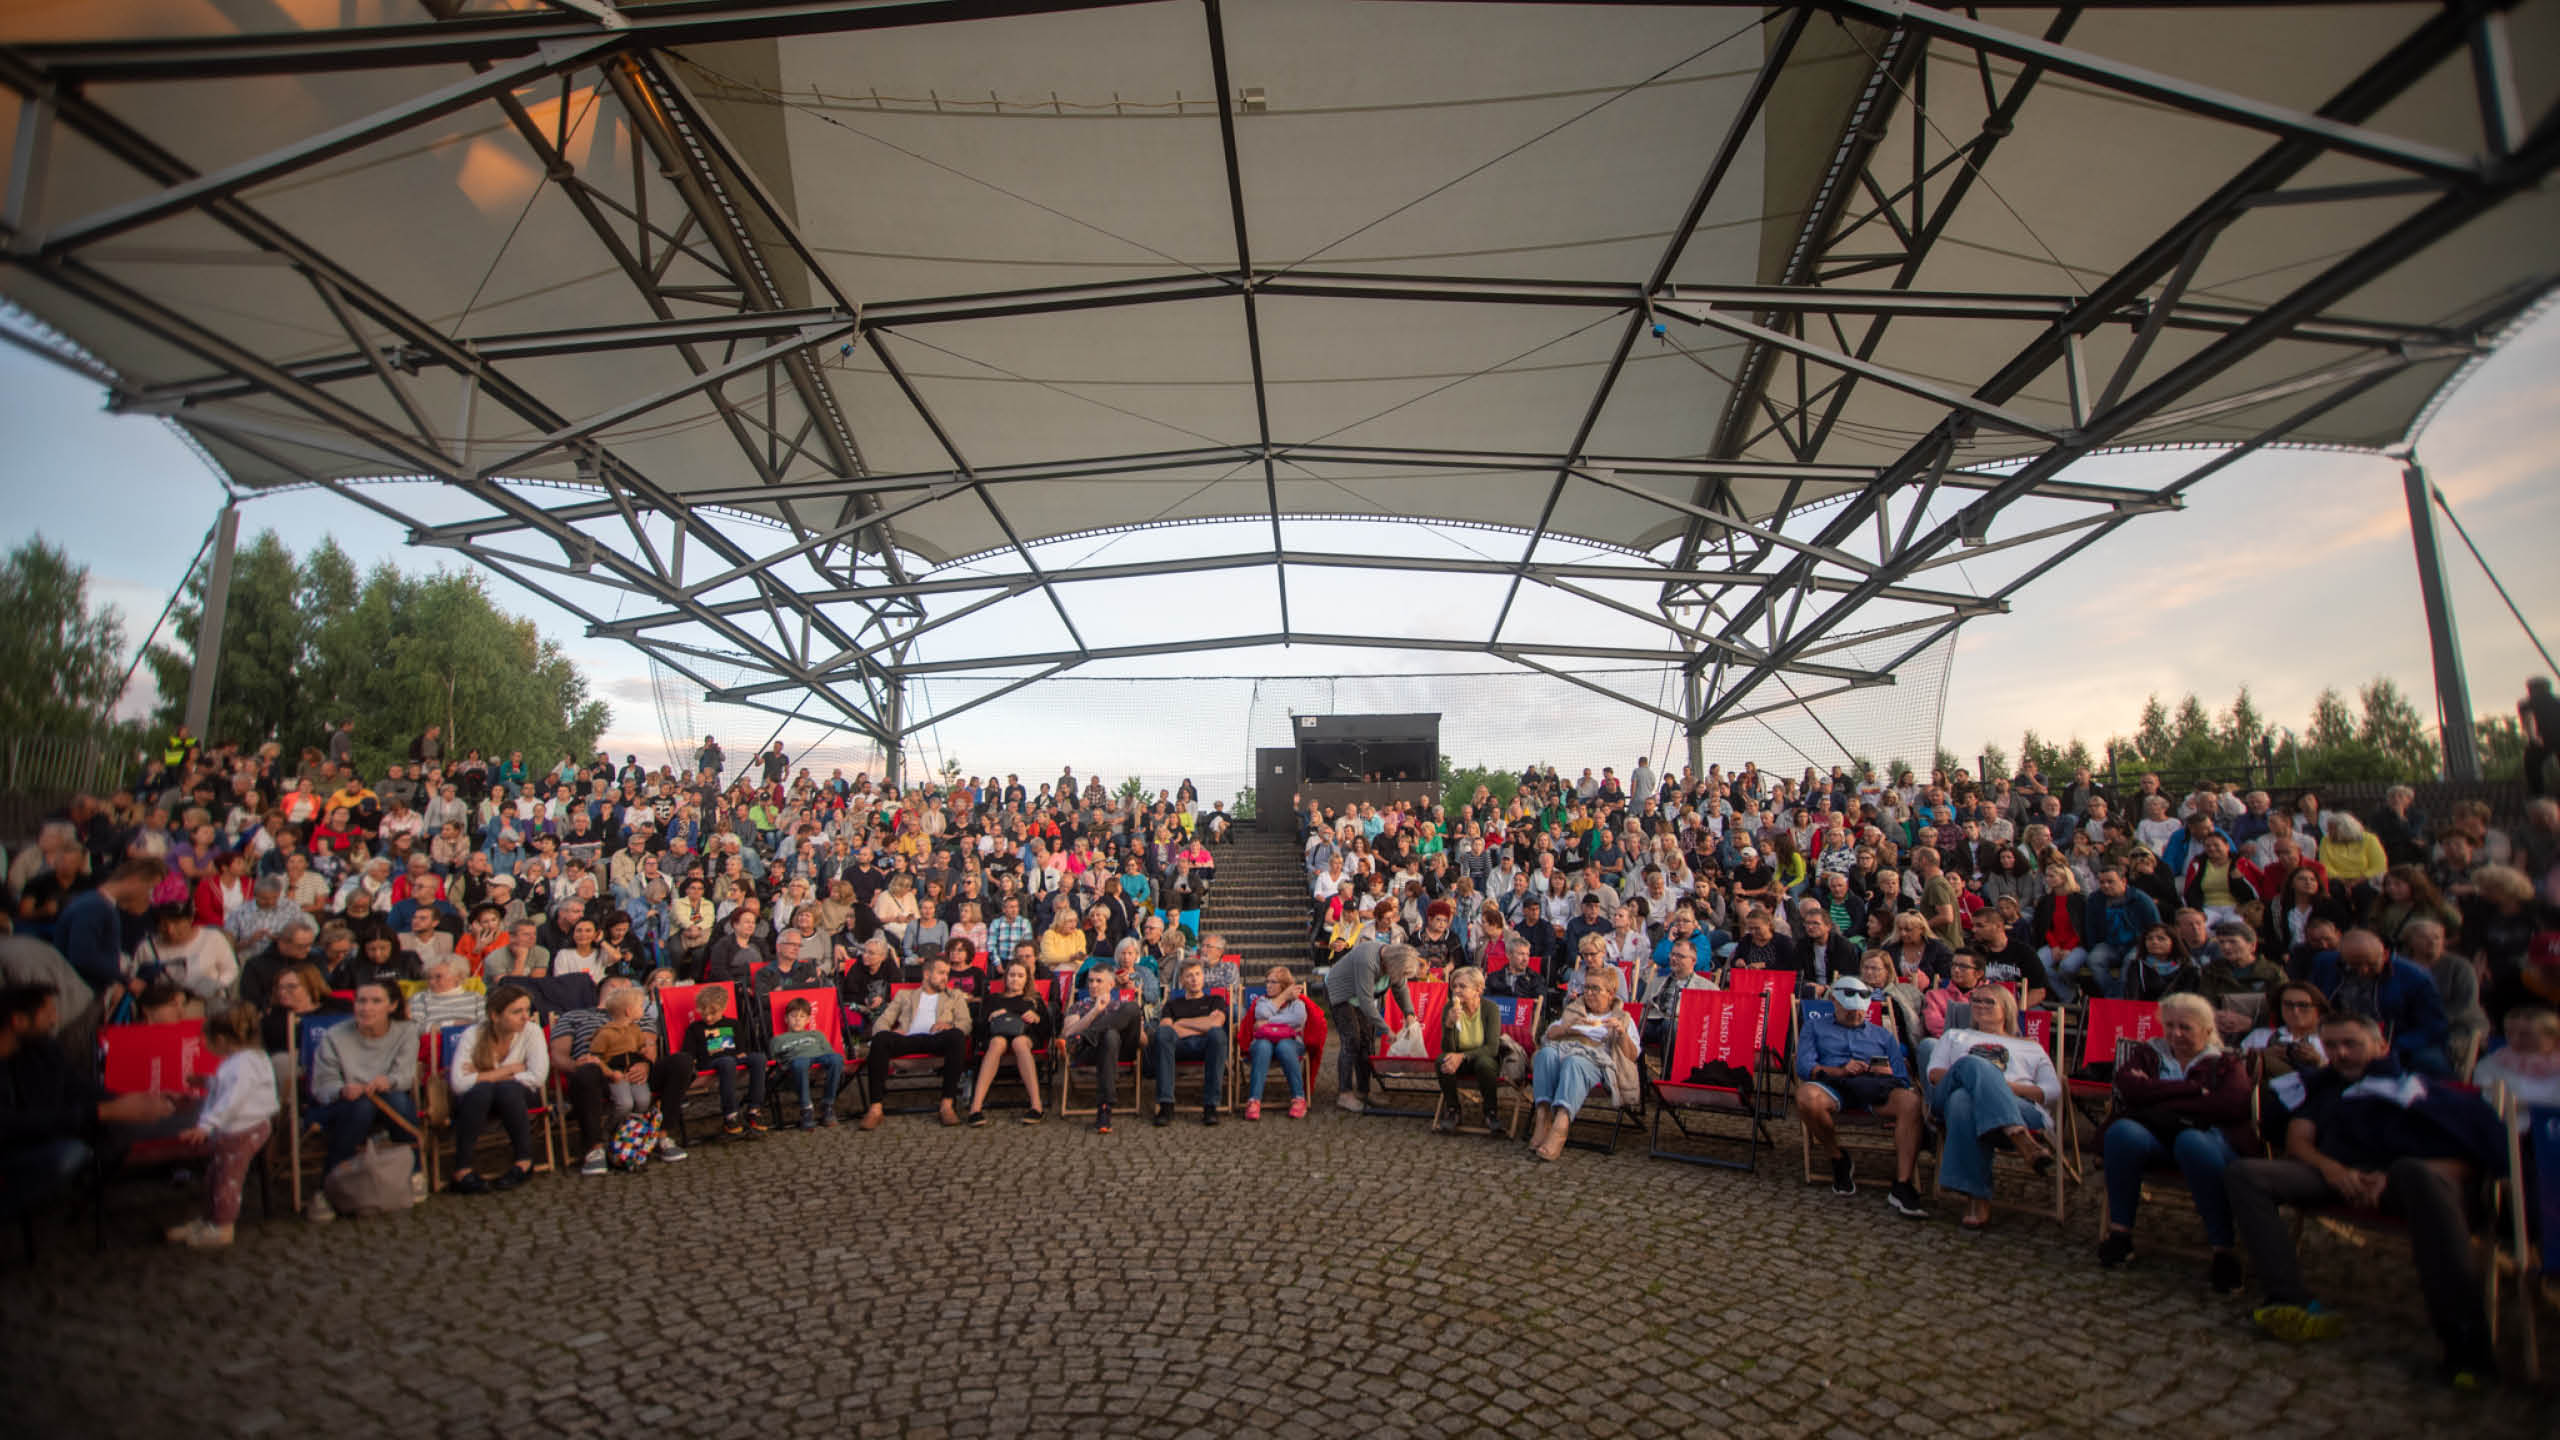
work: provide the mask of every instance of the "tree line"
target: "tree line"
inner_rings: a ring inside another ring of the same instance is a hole
[[[368,775],[407,757],[407,744],[429,724],[442,725],[451,753],[523,751],[529,761],[549,765],[564,752],[587,757],[611,718],[575,664],[528,619],[501,611],[478,574],[445,570],[410,575],[385,562],[362,574],[332,538],[299,559],[272,531],[264,531],[236,550],[207,739],[259,744],[274,740],[291,756],[304,747],[324,747],[333,723],[352,720],[355,761]],[[18,545],[0,565],[0,601],[17,622],[0,634],[0,734],[144,742],[143,726],[117,726],[113,715],[125,692],[125,631],[118,611],[89,607],[88,572],[39,537]],[[202,623],[204,574],[189,579],[161,642],[144,653],[161,697],[148,734],[161,736],[181,722]]]

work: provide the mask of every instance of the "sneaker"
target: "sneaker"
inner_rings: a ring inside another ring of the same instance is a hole
[[[1928,1214],[1914,1185],[1907,1181],[1897,1181],[1889,1189],[1887,1198],[1889,1207],[1898,1215],[1913,1220],[1927,1220]]]
[[[491,1186],[474,1169],[456,1177],[447,1187],[448,1193],[469,1196],[487,1194]]]
[[[1097,1109],[1093,1125],[1094,1132],[1098,1134],[1110,1134],[1112,1129],[1110,1107],[1102,1106]]]
[[[583,1158],[580,1167],[580,1174],[587,1176],[600,1176],[608,1173],[609,1167],[606,1148],[598,1146],[589,1151]]]
[[[1170,1101],[1158,1102],[1152,1123],[1158,1128],[1165,1128],[1173,1122],[1174,1108]]]
[[[489,1183],[490,1191],[502,1193],[520,1187],[532,1178],[533,1170],[528,1166],[511,1166],[499,1178]]]
[[[1045,1119],[1043,1110],[1037,1106],[1032,1106],[1020,1118],[1020,1123],[1027,1126],[1040,1124]]]
[[[2216,1251],[2211,1258],[2208,1275],[2210,1288],[2217,1294],[2228,1295],[2237,1293],[2242,1289],[2244,1277],[2242,1264],[2236,1253],[2229,1251]]]
[[[750,1107],[746,1112],[745,1116],[747,1128],[752,1134],[761,1136],[769,1133],[769,1126],[761,1108]]]
[[[798,1123],[798,1128],[804,1131],[815,1129],[819,1123],[818,1112],[814,1109],[804,1109]]]
[[[1433,1123],[1432,1128],[1434,1133],[1446,1136],[1453,1136],[1458,1132],[1459,1126],[1458,1115],[1453,1111],[1444,1111]]]
[[[972,1109],[967,1118],[967,1124],[972,1128],[982,1128],[989,1123],[983,1109]]]
[[[2097,1247],[2097,1260],[2103,1269],[2114,1269],[2123,1266],[2134,1256],[2133,1239],[2130,1232],[2110,1229]],[[2217,1261],[2230,1257],[2216,1256]]]
[[[1338,1108],[1353,1113],[1362,1113],[1366,1108],[1363,1098],[1354,1092],[1341,1092],[1337,1098]]]
[[[839,1123],[839,1116],[834,1105],[830,1104],[819,1113],[818,1124],[823,1128],[835,1128]]]
[[[1831,1187],[1836,1195],[1853,1196],[1856,1190],[1851,1157],[1843,1152],[1834,1155],[1832,1159],[1832,1170]]]
[[[336,1213],[327,1200],[325,1194],[315,1190],[308,1200],[305,1209],[306,1219],[314,1223],[327,1223],[337,1218]]]
[[[739,1115],[735,1113],[724,1115],[722,1122],[722,1134],[724,1138],[738,1138],[744,1134],[745,1128]]]
[[[1219,1112],[1215,1105],[1204,1106],[1201,1123],[1205,1126],[1214,1127],[1221,1123]]]
[[[1243,1108],[1242,1119],[1248,1122],[1258,1122],[1261,1117],[1261,1103],[1257,1100],[1247,1102]]]
[[[688,1153],[672,1136],[662,1136],[656,1147],[655,1158],[664,1162],[680,1161],[689,1158]]]
[[[2252,1321],[2271,1336],[2287,1341],[2323,1340],[2334,1338],[2343,1332],[2343,1317],[2314,1301],[2299,1305],[2287,1304],[2264,1304],[2251,1312]]]
[[[410,1183],[413,1203],[426,1199],[429,1193],[426,1176],[421,1168],[413,1168],[410,1178]]]
[[[219,1248],[229,1246],[233,1241],[234,1235],[233,1226],[217,1225],[205,1220],[198,1219],[172,1229],[168,1234],[169,1241],[191,1248]]]
[[[1308,1109],[1308,1101],[1303,1097],[1294,1097],[1291,1102],[1287,1113],[1290,1119],[1302,1119],[1306,1116]]]

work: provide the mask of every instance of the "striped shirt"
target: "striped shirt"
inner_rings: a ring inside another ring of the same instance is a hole
[[[563,1012],[553,1021],[552,1033],[555,1037],[564,1034],[569,1037],[571,1059],[582,1058],[589,1054],[595,1035],[606,1025],[608,1017],[602,1009],[588,1008]]]

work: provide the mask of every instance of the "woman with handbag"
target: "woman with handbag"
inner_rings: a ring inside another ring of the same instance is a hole
[[[1008,1057],[1014,1061],[1030,1101],[1021,1123],[1034,1126],[1044,1119],[1037,1062],[1048,1046],[1051,1028],[1045,1007],[1033,983],[1031,968],[1017,959],[1005,965],[1001,992],[986,1001],[986,1022],[989,1039],[971,1101],[967,1123],[974,1127],[986,1125],[984,1102]]]
[[[2208,1280],[2217,1293],[2236,1293],[2244,1278],[2222,1172],[2234,1157],[2258,1152],[2250,1114],[2250,1078],[2242,1058],[2221,1048],[2212,1004],[2199,994],[2180,992],[2159,1002],[2160,1036],[2131,1046],[2113,1075],[2116,1118],[2105,1128],[2103,1150],[2109,1224],[2097,1251],[2100,1265],[2113,1269],[2133,1258],[2132,1234],[2145,1168],[2164,1159],[2173,1162],[2183,1174],[2212,1251]]]
[[[332,1027],[320,1040],[312,1068],[311,1093],[316,1105],[309,1118],[325,1135],[324,1177],[355,1156],[379,1122],[388,1119],[407,1136],[418,1135],[415,1097],[419,1046],[417,1026],[404,1018],[400,987],[388,978],[367,978],[355,987],[352,1021]],[[318,1223],[336,1218],[326,1194],[315,1190],[307,1208],[308,1218]]]
[[[1251,1005],[1246,1098],[1242,1119],[1257,1122],[1261,1114],[1261,1098],[1270,1065],[1277,1060],[1292,1096],[1288,1114],[1293,1119],[1304,1118],[1308,1105],[1303,1062],[1305,1050],[1303,1035],[1308,1016],[1306,995],[1286,966],[1273,966],[1267,974],[1264,993],[1255,997]]]

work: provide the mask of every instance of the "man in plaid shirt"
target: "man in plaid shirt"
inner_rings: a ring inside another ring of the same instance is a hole
[[[1029,942],[1034,938],[1032,923],[1023,916],[1021,899],[1018,893],[1009,892],[1002,897],[1000,915],[988,923],[986,954],[997,957],[1010,957],[1018,944]]]

